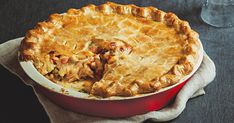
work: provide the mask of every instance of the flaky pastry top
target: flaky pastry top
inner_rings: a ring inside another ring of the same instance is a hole
[[[88,93],[92,95],[104,97],[117,96],[133,96],[139,94],[154,92],[162,88],[175,84],[182,78],[191,72],[198,59],[198,52],[200,48],[198,34],[190,28],[188,22],[181,20],[174,14],[170,12],[166,13],[154,7],[140,7],[133,5],[124,5],[108,2],[99,6],[89,5],[80,9],[69,9],[66,13],[60,14],[52,14],[47,21],[41,22],[33,29],[29,30],[22,42],[20,50],[22,60],[31,60],[39,72],[54,82],[64,86]]]

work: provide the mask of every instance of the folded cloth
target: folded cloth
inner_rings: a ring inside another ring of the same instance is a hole
[[[112,122],[129,123],[142,122],[150,118],[157,122],[164,121],[168,121],[173,119],[179,116],[185,108],[187,103],[188,99],[196,97],[205,94],[204,87],[211,83],[214,78],[216,74],[215,70],[215,66],[212,60],[207,56],[209,55],[205,54],[201,65],[197,72],[193,76],[185,85],[180,91],[177,96],[174,102],[170,105],[162,109],[157,111],[153,111],[148,113],[127,118],[117,119],[113,119],[97,117],[89,116],[72,112],[64,109],[56,105],[49,100],[39,92],[34,90],[35,94],[37,95],[38,99],[45,109],[52,123],[66,123],[87,122],[104,123],[109,122],[114,123]],[[7,69],[11,72],[19,77],[25,84],[29,85],[34,88],[34,81],[29,78],[24,72],[21,68],[19,64],[17,59],[20,42],[23,38],[18,38],[9,41],[0,45],[0,63]]]

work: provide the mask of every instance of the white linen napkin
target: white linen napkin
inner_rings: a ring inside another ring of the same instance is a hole
[[[197,97],[197,96],[205,94],[204,87],[211,83],[214,78],[216,74],[215,70],[215,66],[212,60],[205,54],[202,64],[198,70],[179,92],[174,102],[170,105],[158,111],[153,111],[148,113],[127,118],[117,119],[113,119],[97,117],[89,116],[72,112],[64,109],[58,106],[53,103],[39,92],[34,91],[38,98],[38,99],[45,109],[52,123],[75,123],[84,122],[89,123],[93,122],[98,123],[109,123],[107,122],[116,123],[129,123],[142,122],[150,118],[157,122],[164,121],[168,121],[173,119],[180,115],[185,108],[187,101],[191,98]],[[18,62],[17,57],[20,42],[23,38],[18,38],[6,42],[0,45],[0,63],[7,69],[11,72],[19,77],[24,83],[33,87],[34,83],[24,72],[21,68]]]

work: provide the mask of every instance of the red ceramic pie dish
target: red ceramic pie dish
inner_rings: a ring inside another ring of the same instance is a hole
[[[169,102],[173,100],[181,89],[196,71],[199,67],[202,61],[203,55],[203,50],[201,42],[199,41],[201,47],[199,50],[199,57],[197,62],[193,70],[190,74],[186,76],[177,83],[171,86],[162,89],[156,92],[147,94],[143,94],[131,97],[118,97],[100,98],[96,98],[90,97],[90,95],[67,88],[65,88],[52,82],[38,72],[31,61],[19,61],[21,66],[25,72],[29,77],[35,81],[35,89],[43,94],[56,104],[66,109],[76,112],[89,115],[96,116],[107,117],[111,118],[128,117],[140,114],[143,114],[151,111],[158,110],[166,106]]]
[[[52,101],[56,104],[66,109],[68,109],[72,111],[84,114],[88,114],[88,115],[105,117],[116,118],[134,116],[134,115],[143,114],[151,111],[158,110],[162,108],[167,105],[170,101],[174,99],[174,98],[182,87],[183,87],[188,80],[182,82],[176,86],[163,92],[142,97],[130,99],[112,100],[95,100],[78,98],[65,95],[51,90],[41,86],[40,85],[36,86],[36,89],[48,97]]]

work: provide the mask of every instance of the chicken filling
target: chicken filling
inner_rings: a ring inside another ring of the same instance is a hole
[[[116,62],[116,59],[118,59],[119,54],[123,54],[127,55],[131,53],[132,49],[128,44],[120,40],[110,41],[105,40],[101,39],[97,39],[93,38],[89,44],[87,49],[83,50],[76,54],[74,54],[70,56],[65,55],[61,55],[59,52],[52,50],[53,51],[48,51],[48,59],[50,60],[49,65],[47,65],[49,69],[47,69],[46,77],[53,81],[57,83],[75,83],[81,87],[76,87],[81,91],[89,93],[91,89],[93,84],[98,81],[101,80],[104,74],[107,70],[107,64],[115,66]],[[80,85],[78,84],[76,83],[80,83]]]

